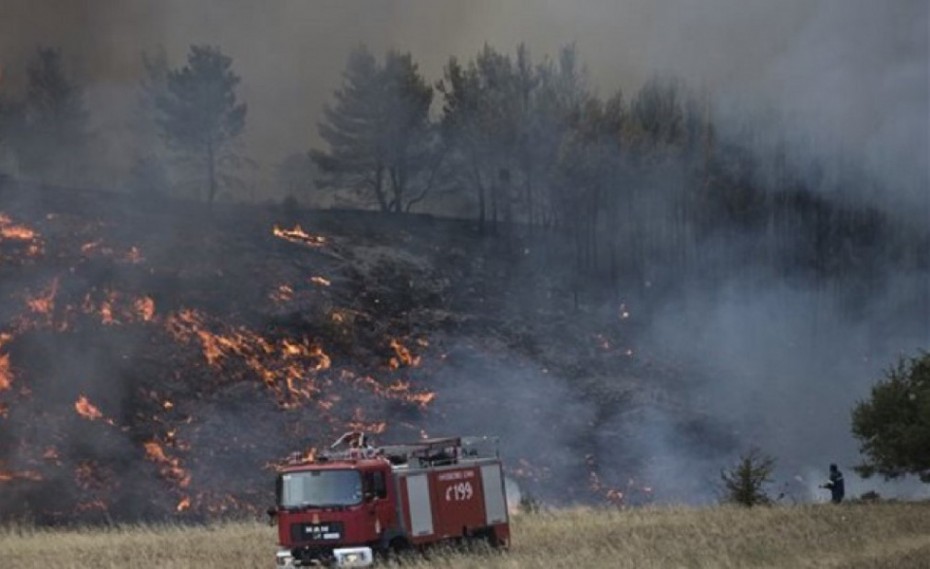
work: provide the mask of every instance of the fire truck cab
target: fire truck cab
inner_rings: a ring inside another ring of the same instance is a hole
[[[324,454],[308,462],[293,463],[281,468],[276,481],[276,505],[268,513],[277,519],[279,548],[276,558],[277,566],[286,568],[319,565],[362,567],[372,564],[375,554],[420,547],[448,540],[483,537],[493,546],[509,546],[509,520],[501,461],[496,438],[458,437],[421,440],[415,443],[378,447],[354,448],[344,452]]]

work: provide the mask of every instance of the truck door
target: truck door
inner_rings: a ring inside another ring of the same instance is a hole
[[[387,475],[384,470],[373,470],[365,473],[365,499],[367,504],[366,508],[369,514],[371,524],[370,528],[376,539],[380,538],[383,532],[396,525],[393,503],[388,494]]]

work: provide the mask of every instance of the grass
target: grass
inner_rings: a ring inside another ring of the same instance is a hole
[[[573,509],[519,516],[512,519],[513,545],[506,554],[484,551],[436,551],[403,564],[411,567],[486,568],[573,568],[578,567],[641,568],[854,568],[930,568],[930,502],[832,505],[814,505],[745,509],[735,507],[610,510]],[[9,569],[53,566],[57,569],[86,568],[229,568],[274,567],[275,529],[256,523],[239,522],[206,527],[148,526],[62,530],[12,526],[0,529],[0,566]]]

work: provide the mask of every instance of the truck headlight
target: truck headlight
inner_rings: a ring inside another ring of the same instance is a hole
[[[334,549],[333,553],[337,566],[342,567],[367,567],[373,563],[373,557],[371,548],[367,547],[357,547],[355,548],[344,548]]]
[[[290,550],[285,549],[277,551],[276,556],[276,566],[281,567],[293,567],[293,557]]]

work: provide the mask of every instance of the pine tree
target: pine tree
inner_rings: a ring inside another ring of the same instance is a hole
[[[380,65],[372,54],[362,45],[351,54],[345,70],[343,86],[335,92],[336,104],[324,109],[324,119],[319,125],[320,136],[328,144],[328,151],[315,150],[310,153],[322,173],[318,181],[319,187],[352,191],[355,196],[385,212],[407,211],[425,198],[433,184],[438,163],[441,159],[428,115],[433,91],[421,76],[410,55],[392,51],[387,54],[384,64]]]
[[[83,91],[79,84],[68,77],[65,71],[60,50],[51,48],[39,48],[27,71],[28,84],[25,98],[8,117],[11,124],[9,134],[10,142],[22,172],[48,180],[56,174],[72,183],[81,165],[85,163],[82,154],[89,136],[87,125],[89,115],[84,106]]]
[[[748,507],[771,504],[772,500],[766,492],[766,486],[772,481],[771,476],[774,469],[775,459],[762,453],[756,448],[741,456],[736,466],[729,470],[721,471],[721,475],[724,485],[724,500],[733,503]]]
[[[188,55],[187,64],[182,68],[168,71],[164,92],[157,95],[156,104],[159,113],[158,124],[164,136],[179,150],[199,160],[204,169],[207,188],[207,203],[213,203],[221,185],[230,185],[233,181],[232,177],[223,175],[222,166],[235,164],[237,158],[231,150],[231,145],[244,128],[247,109],[246,104],[238,102],[235,90],[241,79],[232,70],[232,59],[221,52],[218,48],[207,46],[192,46]]]

